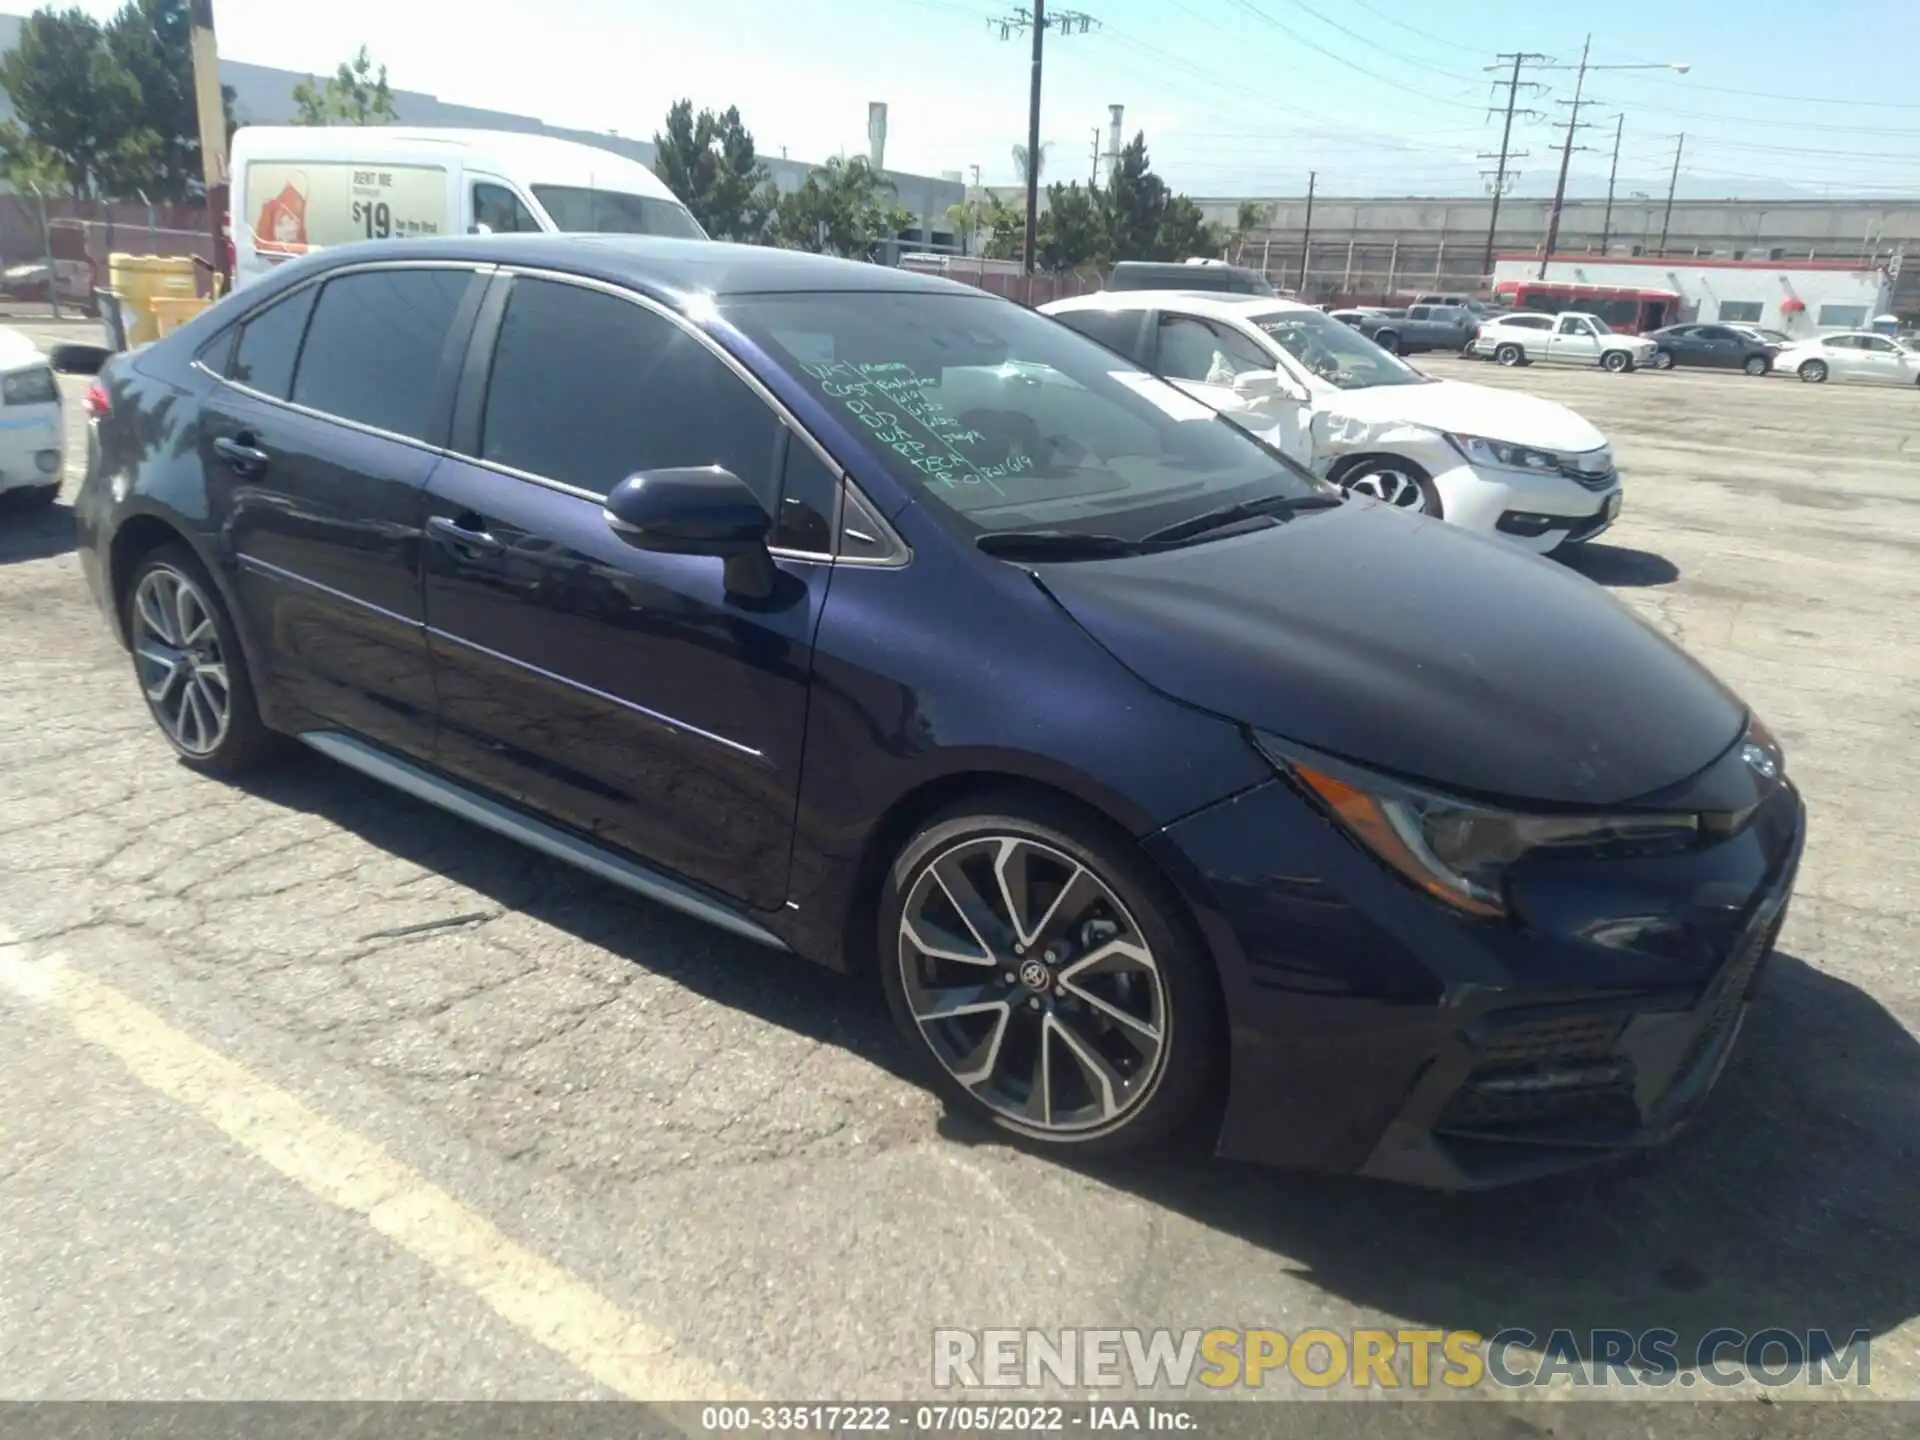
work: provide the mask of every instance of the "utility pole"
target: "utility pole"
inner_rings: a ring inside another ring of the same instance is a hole
[[[1490,277],[1493,272],[1497,227],[1501,199],[1507,185],[1507,168],[1510,159],[1517,158],[1510,149],[1512,129],[1516,114],[1529,118],[1541,118],[1538,111],[1516,109],[1518,92],[1522,86],[1521,75],[1522,67],[1531,62],[1544,62],[1548,56],[1529,52],[1503,53],[1495,58],[1497,62],[1512,61],[1511,75],[1508,80],[1502,137],[1493,187],[1490,223],[1483,258],[1482,272]],[[1529,88],[1537,90],[1541,87],[1529,83]],[[1492,158],[1481,154],[1480,159]]]
[[[1317,171],[1310,171],[1303,231],[1303,245],[1300,290],[1304,297],[1307,287],[1312,216],[1317,177]]]
[[[190,44],[198,135],[202,153],[204,191],[213,253],[214,296],[232,285],[224,231],[229,199],[227,140],[214,25],[213,0],[190,0]]]
[[[1590,33],[1586,38],[1578,68],[1575,93],[1571,102],[1557,181],[1549,216],[1547,234],[1538,278],[1544,280],[1558,241],[1568,173],[1575,135],[1580,126],[1579,113],[1583,100],[1584,81],[1587,70],[1591,38]]]
[[[1092,164],[1089,187],[1090,192],[1097,188],[1099,165],[1101,154],[1101,128],[1095,125],[1092,129],[1093,142],[1092,147]]]
[[[1031,32],[1031,74],[1027,148],[1026,205],[1023,268],[1025,302],[1031,305],[1036,257],[1042,85],[1045,34],[1049,26],[1058,28],[1062,36],[1088,32],[1095,22],[1091,16],[1077,11],[1058,11],[1049,18],[1044,0],[1032,0],[1032,11],[1019,10],[989,24],[998,27],[1003,42],[1016,34]]]
[[[1671,217],[1677,184],[1677,179],[1686,138],[1684,132],[1678,137],[1665,206],[1660,244],[1660,253],[1664,254],[1668,243]]]
[[[1608,253],[1611,221],[1623,129],[1624,117],[1623,113],[1616,117],[1616,136],[1609,176],[1607,198],[1602,230],[1600,253],[1603,257]]]

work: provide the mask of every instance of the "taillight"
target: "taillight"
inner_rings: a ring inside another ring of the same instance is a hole
[[[105,418],[109,411],[110,405],[109,393],[103,385],[96,381],[89,386],[85,395],[85,405],[90,418],[97,419]]]

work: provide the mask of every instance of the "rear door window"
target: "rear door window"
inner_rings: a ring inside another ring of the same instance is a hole
[[[1143,315],[1139,310],[1095,310],[1071,311],[1054,317],[1061,323],[1092,340],[1139,363],[1142,357],[1138,354]]]
[[[618,296],[576,285],[523,278],[515,281],[496,344],[483,421],[479,458],[602,496],[636,470],[718,464],[745,481],[773,514],[776,489],[774,468],[781,423],[770,407],[698,339],[672,321]]]
[[[441,443],[445,405],[437,402],[452,327],[474,273],[466,269],[408,268],[352,273],[326,282],[311,320],[291,396],[294,404],[419,441]]]
[[[288,398],[300,345],[319,288],[315,286],[308,286],[257,312],[244,323],[226,378],[255,391],[279,400]]]

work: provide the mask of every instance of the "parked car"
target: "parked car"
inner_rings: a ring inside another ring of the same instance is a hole
[[[1793,337],[1780,330],[1744,323],[1725,322],[1731,328],[1758,339],[1779,346],[1785,346],[1795,343]]]
[[[1107,290],[1175,289],[1271,296],[1276,293],[1270,282],[1258,272],[1227,264],[1218,260],[1195,257],[1181,263],[1122,261],[1114,265],[1107,282]]]
[[[243,126],[233,136],[230,223],[235,288],[256,281],[284,261],[319,248],[358,240],[435,237],[468,233],[637,233],[684,237],[704,237],[691,213],[647,166],[602,148],[549,136],[499,131],[381,126]]]
[[[1646,337],[1615,335],[1599,317],[1581,312],[1563,312],[1556,315],[1530,312],[1512,312],[1482,321],[1467,352],[1509,366],[1549,361],[1597,366],[1618,374],[1652,362],[1657,346]]]
[[[1435,350],[1462,352],[1473,339],[1477,322],[1472,312],[1460,307],[1414,304],[1367,332],[1383,348],[1395,354],[1412,354]]]
[[[1647,336],[1657,347],[1650,363],[1656,369],[1669,369],[1678,366],[1745,370],[1747,374],[1758,377],[1769,374],[1780,346],[1730,326],[1688,323],[1651,331]]]
[[[1463,293],[1428,293],[1415,296],[1412,304],[1443,306],[1468,310],[1478,318],[1484,317],[1491,310],[1488,302]]]
[[[754,941],[879,980],[908,1045],[951,1104],[1039,1147],[1068,1155],[1141,1146],[1214,1113],[1224,1153],[1458,1187],[1532,1175],[1655,1142],[1692,1114],[1723,1067],[1792,886],[1805,817],[1765,727],[1700,665],[1586,578],[1373,503],[1350,503],[1200,403],[1024,307],[937,278],[780,250],[643,239],[493,236],[373,244],[296,260],[153,344],[105,363],[76,518],[80,561],[162,735],[189,768],[226,776],[269,760],[283,734],[411,795]]]
[[[64,447],[64,421],[59,389],[47,356],[24,334],[12,328],[0,328],[0,497],[15,505],[38,507],[52,503],[60,489]]]
[[[1180,386],[1351,494],[1371,496],[1399,509],[1422,512],[1538,552],[1592,539],[1609,527],[1621,508],[1621,485],[1606,437],[1570,408],[1509,390],[1429,378],[1330,316],[1284,300],[1139,292],[1068,299],[1042,307],[1044,312]]]
[[[1795,375],[1806,383],[1825,383],[1828,379],[1902,385],[1920,384],[1920,352],[1885,336],[1871,332],[1853,331],[1826,335],[1796,342],[1778,351],[1772,363],[1778,373]]]

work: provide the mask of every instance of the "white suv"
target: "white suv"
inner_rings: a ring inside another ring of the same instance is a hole
[[[1565,311],[1556,316],[1542,313],[1517,312],[1482,321],[1468,352],[1512,367],[1544,360],[1597,366],[1614,373],[1626,372],[1651,362],[1658,348],[1654,342],[1635,336],[1617,335],[1596,315]]]
[[[1620,483],[1606,436],[1566,406],[1514,391],[1430,378],[1337,319],[1306,305],[1275,298],[1169,291],[1105,292],[1056,302],[1041,311],[1124,356],[1128,363],[1161,375],[1348,492],[1493,535],[1538,553],[1595,537],[1610,525],[1621,507]]]

